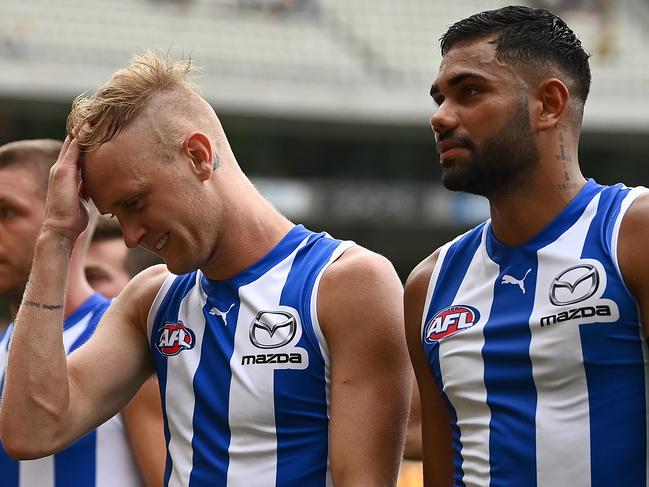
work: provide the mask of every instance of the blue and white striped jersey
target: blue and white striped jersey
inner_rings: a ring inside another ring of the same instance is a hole
[[[131,451],[120,414],[118,414],[96,429],[81,438],[67,448],[54,455],[35,460],[17,462],[12,459],[0,447],[0,487],[137,487],[143,485]],[[63,335],[64,346],[67,354],[75,350],[89,339],[109,304],[108,300],[98,294],[94,294],[69,316],[65,319]],[[14,325],[10,325],[0,340],[0,386],[4,383],[8,351]]]
[[[646,189],[602,186],[590,180],[576,198],[538,235],[524,245],[509,247],[495,240],[489,221],[442,247],[429,284],[422,323],[422,339],[427,360],[452,414],[455,486],[549,487],[636,487],[649,485],[647,447],[647,349],[636,302],[622,279],[617,259],[617,242],[621,220],[630,205]]]
[[[208,280],[200,271],[180,276],[169,275],[149,312],[149,335],[161,391],[168,453],[165,481],[168,486],[217,486],[276,487],[301,485],[312,487],[331,485],[328,461],[330,362],[329,352],[317,318],[317,290],[324,270],[354,243],[337,241],[326,234],[315,234],[297,225],[263,258],[232,278],[221,281]]]

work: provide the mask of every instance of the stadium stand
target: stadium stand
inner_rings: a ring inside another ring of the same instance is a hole
[[[93,1],[4,0],[0,6],[0,91],[21,94],[53,93],[65,97],[92,86],[125,61],[133,51],[148,47],[192,55],[205,67],[204,93],[229,109],[252,112],[261,110],[300,116],[369,119],[384,117],[417,124],[426,113],[426,89],[439,58],[435,36],[454,20],[481,9],[502,6],[504,1],[344,0],[309,0],[310,8],[297,8],[302,2],[293,2],[279,11],[268,8],[245,8],[246,2],[217,0],[151,1],[114,0],[108,3]],[[596,12],[566,12],[566,17],[582,37],[588,50],[593,53],[594,95],[585,124],[614,124],[634,129],[649,126],[645,88],[649,82],[649,59],[644,49],[649,43],[646,25],[649,7],[642,0],[615,1],[604,21]],[[622,108],[619,116],[606,109],[613,103]]]

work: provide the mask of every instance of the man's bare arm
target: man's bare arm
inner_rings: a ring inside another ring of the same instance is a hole
[[[66,360],[62,334],[69,263],[75,241],[88,222],[88,214],[77,190],[77,179],[79,151],[75,140],[66,137],[57,161],[51,169],[45,215],[40,235],[35,245],[34,258],[31,275],[16,319],[5,382],[0,430],[5,448],[9,452],[20,453],[25,449],[14,433],[21,430],[38,436],[52,432],[39,430],[70,403],[68,387],[61,387],[62,379],[67,376]],[[35,449],[32,454],[36,456],[41,453]],[[31,391],[24,395],[16,391]]]
[[[649,193],[639,197],[632,204],[623,218],[620,228],[618,244],[618,259],[622,275],[627,285],[639,304],[641,321],[644,327],[645,334],[649,334],[649,260],[646,255],[646,246],[649,241]]]
[[[72,247],[42,235],[36,247],[32,274],[16,319],[9,355],[0,419],[0,434],[5,448],[10,454],[25,456],[26,448],[19,442],[11,441],[17,431],[30,429],[26,433],[40,441],[40,435],[57,433],[44,431],[44,426],[58,413],[66,408],[69,401],[68,387],[61,387],[61,377],[67,376],[66,356],[63,341],[63,326],[67,267]],[[46,454],[34,449],[28,456],[38,457]],[[19,389],[32,391],[28,394],[15,393]]]
[[[113,415],[132,396],[151,369],[147,362],[147,341],[142,328],[146,322],[147,302],[151,303],[164,278],[160,271],[153,271],[134,282],[106,314],[92,340],[66,360],[62,337],[65,298],[70,256],[76,239],[87,224],[88,216],[85,203],[79,194],[77,181],[79,150],[74,139],[67,138],[51,171],[44,223],[36,244],[31,274],[16,320],[10,349],[0,417],[0,433],[6,452],[21,458],[36,458],[60,449]]]
[[[133,280],[107,310],[90,340],[66,359],[62,341],[62,315],[48,319],[45,313],[59,313],[32,306],[21,308],[12,340],[0,414],[0,432],[4,447],[10,455],[22,459],[42,457],[62,449],[118,412],[130,399],[153,371],[148,354],[148,343],[145,335],[146,313],[167,272],[162,266],[146,271]],[[34,287],[39,284],[40,270],[36,263],[32,275]],[[39,302],[53,301],[47,292],[39,291]],[[27,290],[25,300],[37,300]]]
[[[163,426],[163,421],[159,388],[157,379],[154,375],[146,381],[127,405],[123,408],[122,413],[130,445],[146,487],[162,487],[164,480],[164,473],[166,457],[166,447]]]
[[[406,333],[410,354],[418,384],[421,408],[422,441],[425,487],[450,487],[452,483],[452,450],[450,420],[450,415],[443,401],[438,387],[431,373],[424,354],[421,333],[421,327],[423,310],[431,274],[437,260],[437,251],[412,271],[406,283],[404,297]]]
[[[330,452],[333,483],[337,486],[370,487],[391,486],[395,484],[402,451],[411,390],[411,371],[408,361],[403,328],[402,285],[388,260],[359,247],[349,250],[325,272],[319,293],[318,315],[330,349],[332,362]]]

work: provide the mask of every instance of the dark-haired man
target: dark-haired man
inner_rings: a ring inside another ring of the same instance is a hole
[[[590,84],[588,57],[575,35],[560,18],[547,11],[518,6],[480,13],[454,24],[441,39],[443,60],[430,93],[438,106],[431,120],[442,167],[443,182],[449,189],[480,194],[489,199],[492,219],[438,249],[415,269],[407,281],[405,302],[408,339],[421,393],[426,486],[638,486],[647,484],[647,379],[645,333],[641,323],[649,323],[649,262],[640,250],[649,237],[649,200],[643,190],[621,186],[605,187],[582,177],[576,155],[583,111]]]

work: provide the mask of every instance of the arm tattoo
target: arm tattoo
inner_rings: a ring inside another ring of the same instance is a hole
[[[44,304],[29,300],[27,300],[22,303],[26,306],[33,306],[42,309],[51,310],[55,310],[62,309],[64,305],[60,304]]]

